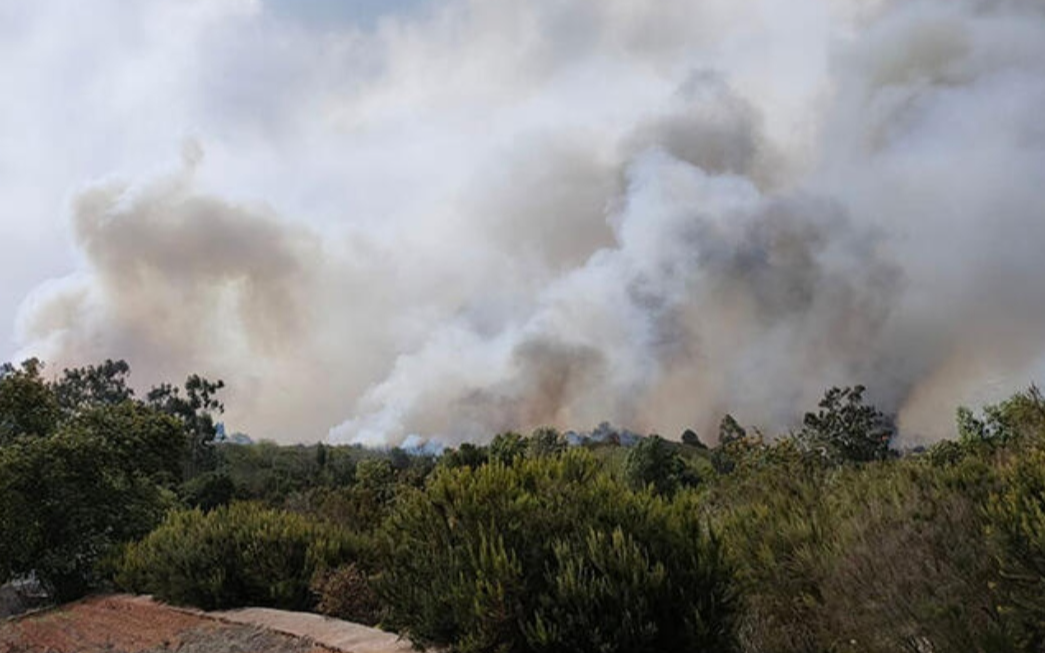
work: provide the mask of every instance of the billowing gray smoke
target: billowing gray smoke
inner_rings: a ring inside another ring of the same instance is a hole
[[[190,146],[182,171],[135,187],[101,184],[78,195],[71,212],[84,271],[43,287],[26,302],[20,319],[25,350],[64,364],[125,356],[146,380],[197,371],[227,380],[230,427],[285,440],[314,438],[328,431],[334,441],[397,443],[414,434],[451,442],[486,439],[503,429],[588,428],[605,420],[637,430],[675,434],[692,425],[705,435],[727,410],[745,423],[787,429],[831,385],[864,383],[880,407],[895,412],[908,443],[946,435],[957,404],[988,400],[1029,383],[1045,368],[1045,8],[1033,0],[804,0],[796,3],[675,0],[670,2],[458,0],[411,20],[389,21],[373,33],[351,33],[352,46],[322,50],[352,82],[321,91],[322,113],[288,119],[309,143],[336,141],[341,149],[315,145],[349,187],[353,173],[368,179],[343,205],[321,207],[328,221],[220,198],[197,182],[211,164]],[[288,153],[286,183],[299,174]]]

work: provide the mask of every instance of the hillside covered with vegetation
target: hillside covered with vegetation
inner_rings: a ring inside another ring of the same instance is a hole
[[[464,652],[589,651],[596,652],[1039,651],[1045,648],[1045,400],[1035,387],[981,411],[958,408],[954,438],[914,452],[891,449],[892,421],[864,401],[862,386],[829,389],[795,432],[762,434],[726,414],[710,448],[690,430],[677,442],[662,438],[568,437],[552,429],[498,434],[486,445],[465,445],[439,453],[321,445],[236,444],[222,440],[216,427],[222,384],[192,375],[183,386],[161,385],[139,397],[131,390],[127,363],[112,361],[47,377],[39,360],[0,369],[0,580],[39,579],[56,602],[111,588],[150,593],[170,602],[209,609],[253,605],[317,611],[394,630],[419,643]]]

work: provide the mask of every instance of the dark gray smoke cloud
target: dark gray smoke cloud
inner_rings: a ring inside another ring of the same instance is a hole
[[[396,444],[413,435],[453,442],[542,425],[584,429],[607,420],[633,429],[674,434],[691,425],[707,435],[727,410],[746,423],[787,429],[830,385],[864,383],[882,408],[896,413],[908,443],[947,435],[955,405],[995,398],[1028,383],[1045,369],[1045,200],[1045,12],[1034,2],[808,0],[791,4],[680,1],[648,6],[617,0],[562,3],[454,2],[420,20],[393,22],[362,39],[370,56],[351,84],[321,92],[327,122],[318,127],[282,102],[265,121],[286,120],[315,144],[327,137],[345,147],[304,150],[369,181],[348,194],[341,220],[320,220],[224,199],[196,179],[212,165],[190,150],[183,171],[133,187],[105,184],[82,192],[73,204],[73,221],[83,272],[40,289],[24,306],[21,322],[25,350],[64,363],[121,355],[151,378],[200,371],[227,379],[231,426],[282,439],[307,439],[328,432],[333,440]]]

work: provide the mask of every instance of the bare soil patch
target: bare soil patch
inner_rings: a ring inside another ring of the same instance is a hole
[[[250,652],[255,653],[334,653],[334,649],[320,645],[314,640],[244,623],[235,623],[204,613],[174,608],[156,602],[147,597],[117,595],[90,598],[53,609],[0,622],[0,653],[159,653],[163,652],[200,653]]]

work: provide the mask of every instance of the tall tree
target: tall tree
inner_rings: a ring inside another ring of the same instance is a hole
[[[44,379],[42,373],[44,364],[34,357],[25,361],[18,368],[7,362],[0,367],[0,445],[11,442],[17,436],[46,436],[51,434],[59,423],[60,413],[58,403],[51,389]]]
[[[49,438],[20,438],[0,448],[0,580],[34,572],[59,601],[74,598],[98,583],[98,563],[121,543],[140,537],[157,525],[174,496],[162,487],[170,484],[178,471],[180,427],[176,420],[127,401],[116,406],[97,407],[61,425]]]
[[[214,415],[224,411],[224,405],[216,399],[217,392],[224,387],[224,382],[220,380],[212,382],[198,375],[193,374],[186,380],[183,394],[181,388],[165,383],[151,389],[146,396],[147,404],[182,421],[188,439],[189,453],[183,473],[187,479],[216,468],[218,456],[214,444],[217,431]]]
[[[92,406],[107,405],[114,405],[133,399],[135,393],[128,383],[131,366],[125,361],[108,359],[101,364],[63,370],[63,376],[50,385],[63,412],[68,415]]]
[[[629,484],[637,490],[650,486],[659,494],[672,495],[681,485],[696,481],[687,475],[687,465],[670,443],[655,434],[643,439],[630,450],[625,460],[625,476]]]
[[[818,452],[830,462],[863,462],[885,459],[888,455],[890,442],[894,432],[892,420],[872,405],[865,405],[863,399],[864,385],[842,388],[834,387],[827,391],[820,402],[818,412],[805,414],[804,427],[797,438],[808,450]]]

